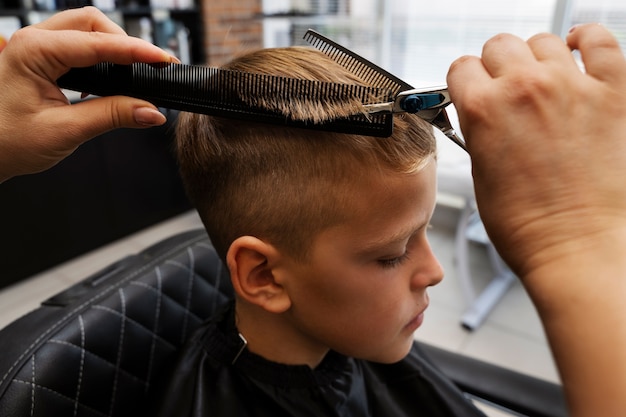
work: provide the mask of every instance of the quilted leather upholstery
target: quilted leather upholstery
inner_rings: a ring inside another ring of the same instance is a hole
[[[232,296],[230,280],[203,229],[174,236],[136,255],[130,256],[46,301],[40,307],[0,331],[0,417],[54,416],[59,417],[105,417],[140,416],[145,406],[147,389],[159,379],[159,374],[171,361],[177,350],[194,329]],[[452,381],[469,394],[528,416],[547,417],[562,417],[568,415],[561,386],[417,342],[421,349]]]
[[[101,417],[136,416],[148,389],[158,377],[160,371],[196,326],[231,296],[228,276],[204,231],[192,231],[174,237],[122,261],[45,302],[39,309],[21,318],[0,332],[0,416],[12,417],[33,416],[58,416]]]

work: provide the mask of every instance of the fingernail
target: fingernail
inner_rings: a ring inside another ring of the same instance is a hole
[[[139,125],[147,127],[163,125],[166,121],[166,117],[161,113],[157,110],[152,108],[146,107],[140,107],[135,109],[133,114],[135,122]]]
[[[168,58],[161,62],[151,63],[147,64],[155,68],[160,69],[166,68],[170,66],[172,64],[181,64],[181,62],[177,57],[170,55],[169,54]]]
[[[572,33],[578,28],[578,25],[575,25],[571,27],[568,32],[569,33],[571,34]]]

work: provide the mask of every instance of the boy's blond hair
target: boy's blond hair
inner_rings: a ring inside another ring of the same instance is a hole
[[[395,117],[393,136],[384,138],[332,133],[260,124],[251,122],[184,113],[180,115],[177,130],[177,152],[182,178],[190,198],[196,207],[211,239],[223,260],[232,241],[241,236],[248,235],[264,240],[294,257],[304,260],[310,244],[317,233],[346,219],[350,214],[351,191],[357,181],[372,172],[406,174],[418,171],[435,156],[436,148],[432,127],[417,116]],[[315,80],[363,85],[363,81],[320,52],[310,48],[292,47],[259,50],[236,59],[224,67],[228,69]],[[306,113],[302,103],[285,103],[286,109]],[[315,116],[319,118],[341,116],[328,109],[312,111],[329,113]]]

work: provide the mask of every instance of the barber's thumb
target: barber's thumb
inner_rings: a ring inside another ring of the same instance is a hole
[[[162,125],[166,122],[166,117],[153,105],[146,101],[129,97],[116,96],[112,97],[103,97],[91,99],[66,107],[64,117],[71,118],[70,124],[74,126],[76,130],[82,131],[82,135],[92,137],[117,128],[144,128]]]
[[[110,110],[110,121],[113,128],[127,127],[128,128],[142,128],[163,125],[166,121],[166,117],[153,105],[145,101],[126,97],[109,97],[113,101],[112,105],[107,106]]]
[[[133,118],[138,127],[149,127],[158,126],[164,124],[167,118],[160,112],[156,109],[152,107],[141,106],[134,108],[133,113]]]

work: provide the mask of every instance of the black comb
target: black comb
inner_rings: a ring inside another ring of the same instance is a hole
[[[303,37],[308,43],[354,74],[358,76],[368,85],[377,87],[390,89],[393,95],[406,90],[413,89],[413,87],[387,71],[328,38],[313,30],[309,29]]]
[[[279,111],[266,106],[268,101],[288,103],[292,100],[305,98],[317,102],[330,103],[357,99],[364,104],[390,98],[392,94],[389,89],[315,81],[236,71],[200,66],[169,64],[157,65],[138,63],[127,65],[103,63],[84,68],[74,68],[57,80],[58,87],[101,96],[124,95],[146,100],[159,107],[224,117],[319,130],[383,137],[391,136],[393,125],[393,115],[356,115],[345,118],[316,123],[311,121],[293,120]]]

